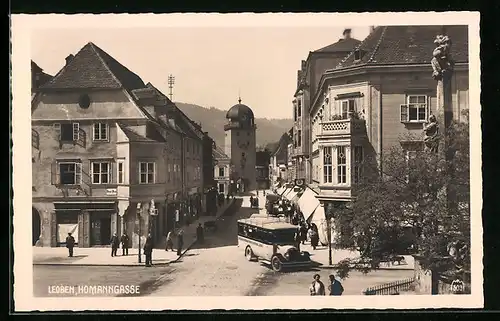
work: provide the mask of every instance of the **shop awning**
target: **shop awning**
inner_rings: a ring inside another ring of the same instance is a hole
[[[301,212],[303,213],[304,219],[308,219],[320,205],[320,204],[319,200],[315,197],[316,193],[312,190],[310,188],[306,188],[306,189],[298,201],[298,205]]]
[[[318,232],[319,238],[320,243],[326,245],[328,244],[328,233],[327,222],[324,210],[324,207],[320,206],[319,206],[314,210],[313,214],[306,220],[310,223],[314,223],[318,228]],[[334,239],[334,235],[333,228],[331,228],[330,232],[332,237],[332,241]]]

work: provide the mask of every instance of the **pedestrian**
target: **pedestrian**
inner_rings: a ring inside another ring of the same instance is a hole
[[[172,231],[169,231],[166,236],[166,246],[165,251],[168,251],[170,248],[173,252],[174,251],[173,244],[172,235]]]
[[[117,233],[115,232],[111,238],[110,242],[112,251],[111,250],[111,255],[112,257],[117,256],[117,250],[119,246],[120,242],[119,238],[117,237]]]
[[[73,236],[72,237],[72,233],[68,233],[68,236],[66,238],[66,247],[68,248],[69,254],[68,256],[71,257],[73,257],[73,249],[75,244],[75,240]]]
[[[253,196],[250,196],[250,207],[253,207],[253,203],[254,199]]]
[[[301,224],[300,228],[300,232],[302,244],[305,244],[305,242],[307,238],[307,228],[305,224]]]
[[[152,239],[151,234],[148,234],[146,241],[143,248],[145,256],[145,266],[149,267],[153,265],[152,262],[153,240],[152,242]]]
[[[314,228],[310,228],[308,232],[308,235],[310,239],[311,245],[314,251],[315,250],[318,245],[319,241],[319,236],[315,229]]]
[[[203,231],[204,233],[203,227],[201,223],[200,222],[196,230],[197,240],[198,242],[203,243],[204,240],[204,236]]]
[[[340,281],[337,280],[333,274],[331,275],[329,275],[330,283],[330,284],[328,287],[330,294],[328,295],[341,296],[344,291],[344,289]]]
[[[124,256],[128,256],[129,242],[130,241],[128,236],[126,232],[124,232],[121,238],[122,250],[122,255]]]
[[[320,280],[320,276],[319,274],[315,274],[313,277],[314,281],[311,284],[309,289],[310,291],[310,295],[313,296],[321,295],[325,295],[325,288],[324,284]]]
[[[177,255],[180,256],[181,256],[182,252],[183,242],[183,235],[184,233],[182,229],[180,229],[177,236],[177,244],[178,242],[177,251]]]
[[[294,235],[295,244],[298,251],[300,251],[300,247],[301,241],[300,232],[297,228],[297,230]]]

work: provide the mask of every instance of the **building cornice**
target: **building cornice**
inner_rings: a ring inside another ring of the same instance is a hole
[[[312,100],[309,110],[309,115],[314,111],[319,99],[321,96],[327,81],[334,79],[342,78],[346,77],[376,73],[396,73],[432,71],[432,66],[429,64],[408,64],[406,65],[364,65],[341,69],[327,70],[322,75],[315,95]],[[457,63],[454,67],[454,71],[468,71],[468,63]],[[354,84],[347,84],[345,86],[349,86]],[[345,85],[338,85],[343,86]]]

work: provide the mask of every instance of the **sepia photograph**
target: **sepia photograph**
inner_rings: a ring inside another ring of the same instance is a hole
[[[483,307],[481,200],[481,160],[479,50],[479,13],[380,13],[379,14],[81,15],[25,15],[13,17],[12,82],[13,89],[14,293],[17,310],[109,310],[391,308]]]

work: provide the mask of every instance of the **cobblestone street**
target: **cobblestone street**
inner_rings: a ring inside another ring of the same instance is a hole
[[[138,295],[167,296],[261,296],[284,295],[309,295],[308,290],[313,274],[318,273],[325,282],[332,270],[316,268],[307,270],[278,273],[274,272],[266,266],[255,262],[249,262],[245,259],[243,249],[237,247],[237,219],[248,217],[258,210],[249,208],[249,199],[245,196],[242,206],[235,212],[229,212],[218,220],[218,232],[208,233],[203,244],[197,244],[178,261],[165,266],[146,267],[96,266],[87,267],[73,266],[34,266],[34,296],[63,296],[63,294],[48,294],[48,287],[56,285],[128,285],[141,287]],[[387,282],[404,279],[412,276],[414,271],[382,270],[364,275],[354,272],[344,281],[345,295],[359,295],[368,287]]]

